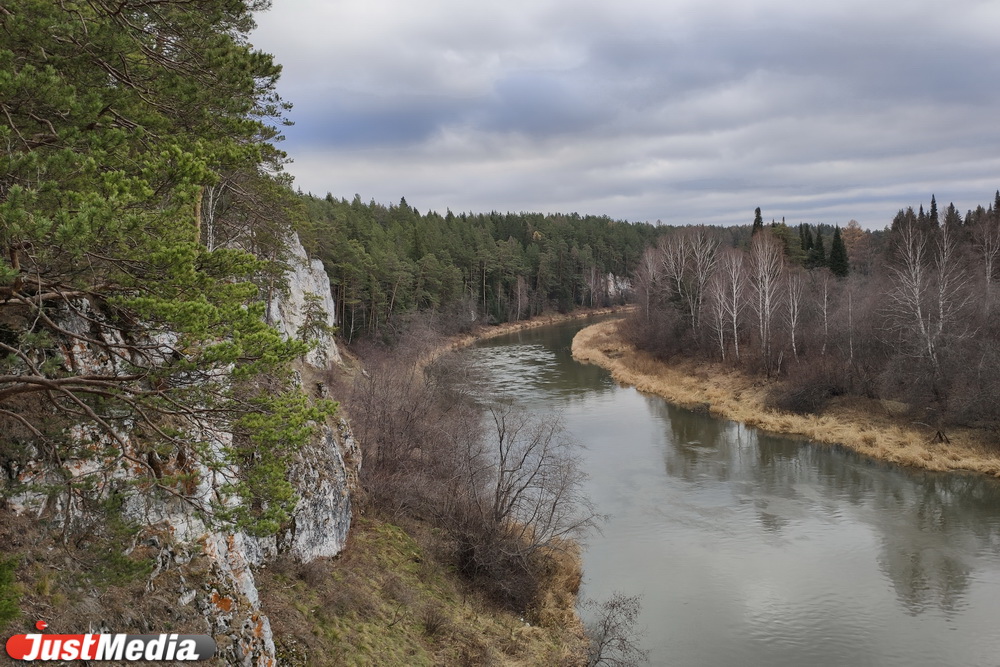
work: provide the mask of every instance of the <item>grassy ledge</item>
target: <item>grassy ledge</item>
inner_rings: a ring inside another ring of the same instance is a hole
[[[802,436],[816,442],[841,445],[877,460],[935,471],[969,471],[1000,477],[1000,452],[996,434],[976,429],[950,428],[947,433],[951,443],[945,444],[934,440],[936,430],[904,420],[899,414],[899,405],[891,402],[855,397],[837,397],[820,415],[803,415],[777,411],[766,406],[766,395],[776,382],[748,375],[708,362],[685,360],[664,362],[625,343],[618,333],[619,319],[584,327],[574,338],[571,351],[576,360],[604,367],[618,383],[636,387],[639,391],[654,394],[681,406],[706,410],[714,415],[772,432]]]
[[[576,665],[582,663],[583,632],[574,612],[575,590],[580,578],[578,555],[570,553],[556,563],[548,577],[544,599],[535,624],[496,608],[458,575],[436,551],[443,545],[434,527],[411,521],[405,528],[384,519],[358,517],[353,527],[348,548],[337,558],[316,560],[306,566],[279,559],[257,575],[262,597],[275,633],[279,664],[291,666],[416,665]]]

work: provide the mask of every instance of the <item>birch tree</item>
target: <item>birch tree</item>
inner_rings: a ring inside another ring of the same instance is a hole
[[[831,287],[833,280],[832,273],[826,269],[813,270],[809,273],[814,285],[814,290],[817,306],[819,310],[822,328],[822,340],[820,352],[820,356],[825,356],[827,349],[829,338],[830,301]]]
[[[749,260],[750,284],[752,295],[752,304],[756,317],[760,349],[766,370],[769,374],[772,370],[772,325],[780,306],[780,297],[781,279],[784,267],[782,244],[766,231],[753,236],[751,243]]]
[[[708,284],[707,293],[707,300],[713,337],[720,350],[721,360],[726,361],[726,340],[728,329],[728,324],[726,310],[726,289],[725,280],[721,273],[716,272]]]
[[[661,262],[659,249],[648,247],[641,257],[635,273],[637,290],[642,294],[644,315],[647,322],[650,318],[651,301],[659,290],[660,270]]]
[[[946,335],[961,337],[968,333],[959,316],[970,299],[967,288],[969,280],[958,259],[958,250],[952,234],[946,227],[940,229],[937,246],[932,248],[927,235],[911,223],[899,226],[897,240],[897,263],[889,268],[894,282],[889,296],[891,311],[901,332],[914,342],[913,354],[927,359],[931,365],[936,379],[941,375],[941,347]]]
[[[661,265],[662,273],[671,291],[671,297],[683,307],[693,333],[697,334],[700,328],[700,318],[707,285],[715,265],[718,242],[701,228],[686,230],[666,238],[661,244]]]
[[[713,302],[713,311],[717,316],[720,326],[724,323],[732,337],[735,359],[740,360],[739,336],[746,306],[744,287],[747,275],[743,253],[733,249],[728,249],[720,253],[715,274],[711,283],[711,290]],[[723,345],[725,341],[725,335],[720,332],[718,334]]]
[[[973,244],[981,260],[984,280],[984,289],[985,293],[984,306],[987,316],[990,312],[992,296],[992,284],[997,262],[1000,258],[1000,211],[994,209],[991,215],[982,215],[973,229]]]
[[[785,313],[790,335],[790,340],[794,359],[798,361],[798,353],[796,333],[801,320],[805,279],[800,269],[788,272],[785,283],[786,289],[786,306]]]
[[[717,259],[718,241],[708,235],[704,229],[699,228],[685,236],[690,248],[689,252],[690,276],[687,289],[686,299],[693,332],[697,334],[700,327],[700,319],[703,301],[705,297],[706,287],[714,271]]]

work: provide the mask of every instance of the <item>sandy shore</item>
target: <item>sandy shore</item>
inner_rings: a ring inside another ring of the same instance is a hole
[[[769,386],[768,381],[716,364],[688,361],[663,363],[623,342],[617,334],[618,319],[583,328],[574,339],[571,352],[577,360],[598,365],[610,371],[616,381],[659,396],[679,405],[708,411],[712,414],[772,432],[801,436],[817,442],[841,445],[878,460],[937,471],[971,471],[1000,477],[1000,453],[995,434],[969,429],[948,429],[949,444],[934,441],[935,431],[893,415],[891,404],[855,397],[835,398],[821,415],[803,415],[781,412],[766,407],[765,399]]]

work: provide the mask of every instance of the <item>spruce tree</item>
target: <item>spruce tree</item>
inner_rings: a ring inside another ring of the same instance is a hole
[[[763,230],[763,224],[762,213],[760,207],[755,208],[755,217],[753,223],[751,232],[751,236],[755,236],[758,232]]]
[[[817,230],[813,245],[806,262],[807,268],[818,268],[827,266],[827,260],[822,235],[818,228]]]
[[[962,227],[963,221],[962,217],[952,202],[947,205],[944,222],[945,226],[953,230],[959,229]]]
[[[803,243],[802,247],[808,257],[814,246],[813,238],[810,227],[807,223],[802,223],[801,227],[802,233]]]
[[[849,262],[846,247],[843,241],[840,229],[838,224],[835,229],[831,246],[828,265],[832,273],[839,277],[846,277],[849,272]]]

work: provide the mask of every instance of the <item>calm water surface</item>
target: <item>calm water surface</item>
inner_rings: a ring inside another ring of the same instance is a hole
[[[601,599],[616,590],[642,595],[644,642],[655,665],[956,665],[1000,665],[1000,483],[972,476],[923,473],[873,463],[847,452],[776,436],[669,405],[662,400],[617,386],[603,370],[571,360],[571,338],[583,324],[569,323],[487,341],[465,352],[487,371],[493,390],[514,396],[534,410],[561,415],[570,433],[582,446],[589,493],[599,512],[611,515],[601,534],[590,536],[584,552],[585,596]]]

